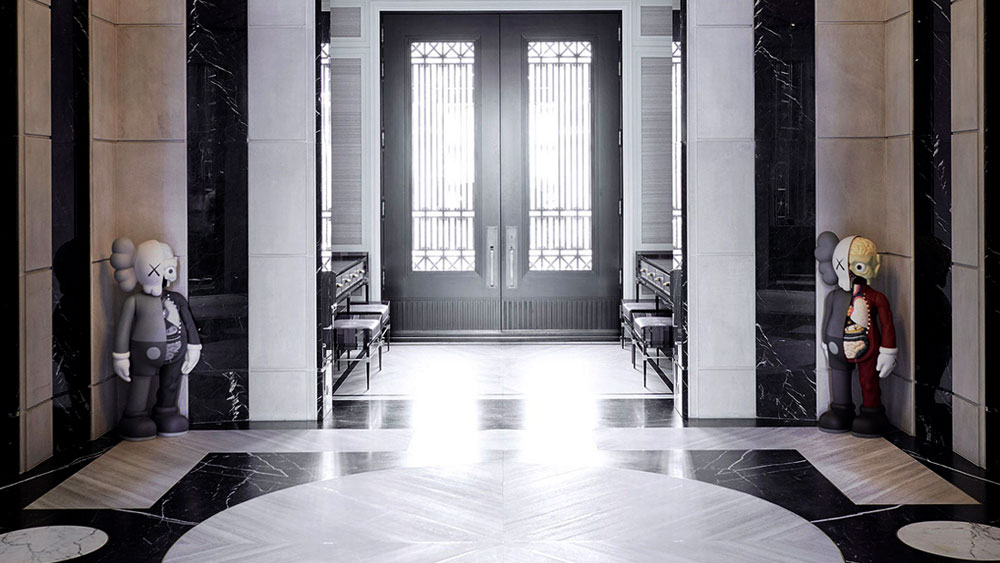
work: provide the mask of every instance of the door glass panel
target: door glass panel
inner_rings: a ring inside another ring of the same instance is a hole
[[[593,266],[592,235],[591,110],[591,41],[533,41],[528,43],[528,108],[529,270],[568,271],[591,270]]]
[[[413,42],[411,46],[411,134],[412,270],[417,271],[471,271],[475,269],[474,205],[475,183],[475,117],[474,78],[475,46],[473,42]]]

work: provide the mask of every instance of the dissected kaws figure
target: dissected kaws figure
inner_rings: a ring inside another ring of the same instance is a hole
[[[831,408],[820,416],[818,425],[821,430],[832,432],[853,432],[856,436],[875,437],[885,434],[889,424],[881,400],[879,379],[887,377],[896,366],[897,350],[892,313],[887,298],[868,284],[878,275],[880,260],[875,244],[871,240],[857,236],[849,236],[841,240],[829,231],[819,234],[815,255],[818,260],[823,281],[837,286],[825,298],[822,339],[828,355],[831,378]],[[857,416],[853,402],[851,374],[857,365],[863,403]]]
[[[118,429],[123,439],[136,441],[151,439],[157,435],[170,437],[185,434],[189,427],[187,419],[178,412],[178,394],[182,376],[190,373],[200,359],[201,343],[187,301],[178,293],[165,290],[166,286],[177,279],[177,259],[169,245],[153,240],[146,241],[136,247],[129,238],[119,238],[113,242],[111,263],[115,270],[115,278],[123,291],[130,292],[138,285],[142,290],[128,296],[124,303],[115,333],[113,357],[115,374],[130,384],[127,405]],[[155,405],[150,416],[150,391],[153,376],[160,376]]]

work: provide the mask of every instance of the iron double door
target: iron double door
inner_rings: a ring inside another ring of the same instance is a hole
[[[618,301],[621,295],[621,107],[619,15],[615,13],[425,14],[384,14],[382,18],[382,216],[383,293],[392,303],[394,336],[416,338],[513,337],[606,338],[617,335]]]

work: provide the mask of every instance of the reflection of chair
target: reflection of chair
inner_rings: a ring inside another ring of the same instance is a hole
[[[634,327],[634,319],[637,314],[642,313],[660,313],[670,315],[669,310],[660,307],[657,300],[638,300],[622,299],[620,309],[621,334],[620,337],[621,347],[624,348],[626,338],[633,342],[635,338],[633,333]]]
[[[659,371],[659,360],[664,359],[672,359],[673,345],[673,317],[654,313],[637,313],[633,320],[632,361],[635,368],[635,354],[637,347],[640,352],[643,364],[643,383],[645,388],[647,380],[647,367],[650,362],[655,362],[655,368]]]

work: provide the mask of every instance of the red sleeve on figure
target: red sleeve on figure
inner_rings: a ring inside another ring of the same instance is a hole
[[[877,292],[876,304],[880,326],[881,338],[881,346],[885,348],[897,348],[896,338],[893,320],[893,315],[887,299],[881,292]]]

